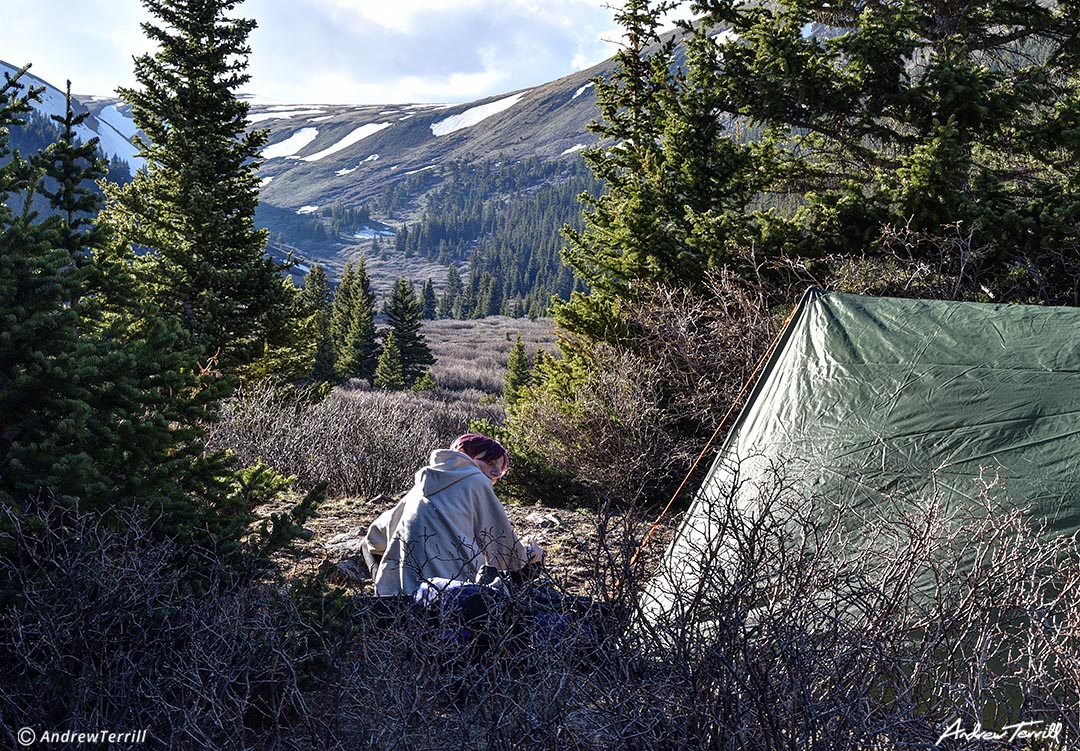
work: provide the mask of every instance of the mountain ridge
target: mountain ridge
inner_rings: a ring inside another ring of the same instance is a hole
[[[571,155],[596,141],[586,128],[597,113],[589,78],[608,72],[611,64],[602,64],[546,84],[459,104],[360,105],[311,105],[301,109],[275,111],[252,105],[252,114],[260,127],[270,127],[269,157],[262,168],[264,199],[276,206],[296,209],[335,200],[358,204],[376,198],[387,186],[421,170],[429,170],[449,162],[471,162],[479,160],[516,160],[534,156],[553,161]],[[290,153],[277,154],[274,149],[307,129],[311,137]],[[366,125],[371,131],[339,151],[321,156]]]
[[[260,168],[260,203],[256,221],[271,231],[270,252],[281,259],[291,254],[301,265],[292,273],[297,281],[312,264],[320,262],[335,279],[347,262],[365,258],[379,290],[403,274],[419,284],[431,277],[440,288],[452,264],[464,276],[506,274],[505,270],[477,268],[474,259],[462,259],[460,251],[490,241],[501,247],[502,267],[508,254],[532,255],[535,247],[547,247],[543,259],[530,262],[548,269],[539,276],[566,275],[555,247],[562,222],[579,211],[575,198],[565,199],[540,237],[491,238],[461,231],[441,236],[442,250],[437,243],[417,246],[415,233],[404,253],[396,237],[402,228],[427,221],[441,222],[426,209],[433,193],[471,169],[486,173],[502,164],[519,166],[511,180],[487,179],[482,194],[460,199],[495,211],[521,204],[543,186],[566,181],[565,170],[553,170],[543,165],[564,164],[574,174],[580,173],[580,151],[597,142],[587,125],[599,115],[592,78],[610,75],[616,65],[613,59],[549,82],[468,102],[336,105],[250,102],[249,119],[252,128],[268,128],[269,137]],[[129,140],[135,129],[128,106],[116,96],[75,95],[77,110],[91,113],[80,137],[100,137],[103,152],[127,159],[133,171],[141,165]],[[28,73],[26,82],[46,86],[46,103],[37,109],[52,115],[63,95],[60,89]],[[367,224],[340,227],[336,219],[343,211],[368,217]],[[536,180],[522,189],[520,165],[538,164]],[[444,248],[448,240],[457,250],[449,261]],[[10,75],[17,68],[3,63]]]
[[[102,150],[108,157],[117,156],[128,162],[133,172],[145,163],[136,155],[137,150],[130,140],[135,131],[133,120],[121,110],[127,107],[117,98],[72,94],[73,109],[76,113],[89,112],[89,116],[85,122],[76,128],[76,133],[84,142],[96,136]],[[40,114],[64,116],[66,95],[63,89],[33,74],[32,67],[21,76],[20,83],[25,85],[44,88],[41,100],[33,105]],[[0,59],[0,72],[9,77],[13,76],[20,68]]]

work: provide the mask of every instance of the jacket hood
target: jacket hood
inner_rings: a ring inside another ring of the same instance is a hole
[[[474,475],[478,475],[486,480],[486,477],[478,466],[465,454],[447,449],[439,449],[431,453],[428,465],[417,472],[416,484],[421,487],[424,495],[429,496],[445,489]]]

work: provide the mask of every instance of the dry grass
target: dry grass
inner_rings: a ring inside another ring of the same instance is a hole
[[[451,391],[474,390],[491,395],[501,395],[505,378],[507,358],[519,334],[530,358],[539,348],[554,355],[555,351],[553,321],[546,319],[530,320],[498,316],[475,320],[445,320],[429,321],[424,324],[423,332],[437,360],[431,372],[440,387]]]
[[[442,400],[437,395],[396,392],[338,390],[322,401],[309,401],[303,395],[265,383],[247,386],[223,405],[220,420],[209,429],[209,448],[233,450],[241,463],[248,466],[261,460],[283,474],[296,477],[301,488],[308,489],[325,481],[332,496],[395,494],[408,487],[419,464],[434,449],[447,446],[454,437],[468,431],[470,421],[479,418],[500,419],[501,407],[493,404],[484,405]]]
[[[439,321],[426,323],[425,334],[438,362],[431,370],[439,388],[431,392],[377,392],[341,387],[319,402],[303,392],[266,383],[249,384],[222,405],[220,421],[209,428],[209,448],[233,450],[242,464],[249,465],[261,460],[281,473],[296,478],[304,490],[327,481],[331,496],[356,496],[393,495],[407,488],[415,471],[433,449],[447,446],[454,437],[468,431],[470,422],[480,419],[499,425],[505,417],[500,398],[509,353],[518,332],[528,347],[553,348],[550,321],[528,321],[501,317],[474,321]]]
[[[362,241],[350,240],[347,244],[339,246],[335,252],[317,259],[334,282],[339,281],[348,262],[355,264],[363,259],[373,290],[380,301],[390,293],[397,280],[403,277],[412,281],[418,293],[426,279],[431,278],[437,289],[441,289],[445,282],[448,270],[446,266],[418,256],[407,258],[393,250],[395,241],[393,235],[379,238],[380,250],[373,251],[371,240]]]

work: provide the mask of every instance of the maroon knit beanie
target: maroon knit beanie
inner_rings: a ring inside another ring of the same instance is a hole
[[[458,451],[467,455],[472,458],[490,462],[496,462],[504,459],[506,469],[509,469],[509,457],[504,447],[497,441],[485,435],[474,433],[469,433],[460,436],[454,440],[450,446],[451,450]]]

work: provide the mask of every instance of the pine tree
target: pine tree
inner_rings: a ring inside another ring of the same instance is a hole
[[[1080,256],[1068,250],[1080,243],[1080,216],[1075,169],[1080,147],[1072,136],[1080,119],[1080,18],[1072,5],[981,0],[957,6],[947,2],[819,3],[783,0],[758,8],[727,0],[711,4],[698,37],[702,55],[694,64],[718,98],[720,115],[758,124],[760,134],[753,151],[755,171],[766,178],[761,190],[775,209],[756,212],[758,252],[765,258],[792,261],[836,287],[851,283],[845,271],[856,267],[862,291],[1080,305]],[[705,45],[705,27],[730,27],[725,43]],[[890,242],[892,227],[910,231],[904,243]],[[701,229],[707,234],[717,223],[702,216]]]
[[[621,310],[642,291],[659,284],[700,292],[711,267],[750,268],[740,249],[746,236],[746,207],[756,194],[756,185],[749,175],[749,148],[739,143],[715,115],[726,106],[705,66],[693,63],[712,54],[703,42],[686,42],[687,68],[675,65],[675,38],[661,39],[659,32],[664,14],[672,3],[629,0],[617,15],[629,44],[616,56],[619,66],[611,77],[594,81],[602,118],[590,127],[601,138],[601,145],[584,153],[585,160],[606,189],[599,197],[586,192],[580,197],[585,207],[583,230],[565,227],[564,259],[589,289],[554,305],[555,320],[563,329],[583,337],[586,350],[595,341],[619,344],[631,336]],[[709,232],[698,227],[701,216],[710,218]]]
[[[303,296],[303,291],[296,286],[291,275],[280,278],[281,304],[274,307],[266,317],[267,328],[278,333],[273,337],[264,339],[255,359],[243,368],[243,377],[248,380],[271,379],[295,381],[310,377],[317,346],[316,322]]]
[[[312,367],[312,377],[319,381],[333,381],[335,376],[334,344],[331,335],[332,303],[327,275],[321,265],[315,263],[305,277],[302,298],[304,309],[313,320],[313,332],[316,339],[314,361]]]
[[[124,158],[118,155],[113,155],[109,162],[107,173],[107,179],[111,182],[121,185],[131,182],[132,176],[130,166]]]
[[[503,301],[501,289],[494,275],[489,272],[474,272],[470,279],[468,298],[473,301],[473,308],[466,312],[469,317],[476,318],[481,318],[494,315],[498,315],[501,310]]]
[[[74,115],[69,97],[65,114],[55,118],[60,127],[60,141],[29,161],[16,154],[6,161],[6,125],[16,122],[32,92],[20,97],[17,76],[0,89],[0,177],[0,195],[22,194],[23,213],[15,215],[5,200],[0,209],[0,377],[0,498],[19,513],[44,503],[79,503],[82,510],[102,512],[122,506],[144,513],[160,534],[184,533],[188,544],[222,533],[221,542],[246,524],[242,516],[217,514],[228,502],[228,483],[220,455],[206,453],[203,426],[216,393],[190,364],[194,353],[178,347],[178,330],[146,314],[126,266],[110,255],[108,230],[90,224],[101,198],[84,187],[103,176],[104,162],[95,154],[96,140],[78,145],[74,129],[86,115]],[[47,199],[54,213],[41,221],[30,207],[36,193]]]
[[[337,373],[342,379],[357,378],[370,380],[374,374],[376,363],[377,349],[373,311],[368,304],[354,304],[349,328],[340,357],[337,362]]]
[[[23,122],[32,100],[39,99],[41,88],[23,92],[19,73],[0,88],[0,195],[4,200],[0,207],[0,408],[0,495],[8,504],[47,490],[65,499],[79,495],[81,487],[97,480],[91,455],[81,454],[77,447],[86,436],[90,412],[76,380],[90,375],[78,356],[80,333],[80,307],[68,303],[83,296],[79,276],[72,267],[71,248],[62,247],[60,234],[38,220],[31,206],[43,180],[41,165],[32,163],[8,148],[8,127]],[[22,212],[14,212],[11,199],[21,199]]]
[[[454,301],[450,317],[461,320],[473,317],[476,306],[476,300],[473,286],[463,284],[460,294],[457,295]]]
[[[135,75],[140,88],[120,88],[120,95],[130,103],[134,123],[144,136],[135,137],[147,166],[127,185],[109,187],[109,220],[122,239],[141,249],[130,260],[161,313],[178,321],[203,363],[212,357],[225,372],[241,372],[265,351],[273,350],[290,332],[280,322],[292,303],[280,281],[281,266],[265,255],[266,232],[255,227],[254,214],[258,199],[258,169],[267,131],[249,129],[248,104],[235,93],[247,80],[248,36],[256,22],[226,16],[237,0],[143,0],[156,21],[142,24],[145,33],[158,48],[135,59]]]
[[[380,390],[401,390],[407,387],[402,359],[402,354],[397,344],[394,330],[390,329],[385,337],[373,380],[373,388]]]
[[[46,494],[61,503],[84,496],[90,504],[101,499],[107,470],[99,452],[105,447],[93,437],[94,429],[104,427],[93,420],[93,385],[99,381],[104,352],[95,329],[96,302],[87,296],[93,290],[89,270],[94,245],[102,240],[97,231],[80,232],[88,214],[97,210],[96,198],[86,200],[81,185],[101,175],[101,164],[93,154],[96,143],[76,144],[73,129],[82,119],[72,114],[69,91],[65,117],[59,118],[61,141],[28,159],[9,150],[8,129],[24,122],[32,101],[39,100],[42,88],[25,88],[21,81],[25,67],[0,87],[0,235],[0,391],[0,499],[18,509],[24,500]],[[56,214],[42,221],[33,209],[36,195],[47,197]],[[23,209],[17,214],[12,207],[17,202]]]
[[[422,290],[421,298],[422,302],[422,317],[426,320],[433,320],[436,316],[438,302],[432,279],[428,278],[424,284]]]
[[[348,264],[342,282],[335,297],[334,312],[332,317],[335,343],[335,369],[339,379],[357,378],[370,380],[374,376],[377,354],[376,332],[374,322],[374,307],[375,297],[372,291],[363,258],[355,266]]]
[[[352,319],[353,291],[356,281],[356,272],[352,261],[346,263],[341,279],[333,294],[331,319],[330,324],[330,335],[333,347],[334,357],[336,363],[344,349]]]
[[[435,361],[421,331],[422,312],[411,282],[399,277],[384,307],[387,322],[394,335],[394,340],[399,352],[406,386],[412,386]]]
[[[552,367],[555,360],[552,356],[539,347],[534,355],[532,368],[530,374],[530,379],[532,383],[538,383],[543,381],[545,372]]]
[[[437,383],[432,375],[430,370],[424,372],[422,376],[412,385],[411,390],[415,393],[427,392],[434,391],[437,387]]]
[[[512,407],[518,402],[522,390],[530,385],[532,381],[532,367],[519,333],[516,337],[514,345],[509,354],[507,362],[507,372],[505,377],[503,394],[505,403],[508,408]]]
[[[438,318],[460,318],[459,300],[463,290],[463,284],[457,266],[452,263],[448,268],[443,294],[440,296],[436,313]]]
[[[106,166],[97,153],[97,139],[81,144],[74,129],[89,117],[89,111],[76,115],[71,108],[70,80],[66,92],[66,112],[64,116],[55,115],[51,118],[60,126],[59,139],[42,151],[41,158],[51,178],[42,185],[41,194],[49,200],[51,205],[61,212],[56,228],[60,247],[67,250],[70,263],[76,268],[88,267],[93,259],[91,249],[101,245],[104,232],[96,223],[96,216],[101,206],[101,197],[94,187],[94,182],[105,174]]]

